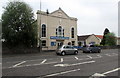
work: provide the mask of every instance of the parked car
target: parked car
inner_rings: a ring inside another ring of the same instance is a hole
[[[57,48],[56,54],[58,55],[59,54],[65,56],[63,55],[70,54],[78,54],[78,50],[72,46],[68,45],[62,45],[58,50]]]
[[[82,51],[83,49],[83,53],[88,53],[89,52],[90,53],[95,52],[100,53],[101,52],[101,48],[97,46],[93,45],[89,45],[91,46],[83,46]]]
[[[81,46],[72,46],[75,48],[79,50],[83,49],[82,48]]]

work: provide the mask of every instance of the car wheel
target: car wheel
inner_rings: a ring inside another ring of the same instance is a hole
[[[99,49],[98,53],[102,52],[100,51]]]
[[[91,49],[89,52],[92,53]]]
[[[59,55],[59,53],[56,53],[56,55]]]
[[[64,56],[65,54],[65,52],[62,52],[61,55]]]
[[[78,51],[75,51],[74,54],[77,55],[78,53]]]

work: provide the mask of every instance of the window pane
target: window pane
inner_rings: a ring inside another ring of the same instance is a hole
[[[46,25],[44,23],[42,26],[42,37],[46,37]]]
[[[71,31],[71,37],[74,38],[74,28],[72,28]]]
[[[46,41],[44,39],[42,42],[42,46],[46,46]]]

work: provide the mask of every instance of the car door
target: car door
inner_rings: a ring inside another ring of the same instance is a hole
[[[92,50],[93,52],[97,52],[98,50],[99,49],[95,46],[93,46]]]
[[[75,53],[73,52],[75,51],[73,46],[71,46],[71,54]]]
[[[66,54],[69,54],[70,52],[70,47],[68,46],[67,45],[65,50]]]

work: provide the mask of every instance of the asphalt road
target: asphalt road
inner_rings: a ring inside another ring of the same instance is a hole
[[[81,78],[79,77],[85,76],[89,78],[95,78],[99,76],[102,77],[107,76],[111,76],[118,77],[118,72],[120,69],[120,67],[118,65],[118,49],[112,49],[108,50],[102,50],[102,52],[100,53],[83,53],[80,50],[78,55],[73,55],[59,56],[54,53],[56,52],[47,53],[39,54],[41,53],[35,54],[23,55],[19,56],[5,57],[3,57],[2,64],[2,75],[5,76],[35,76],[35,78],[46,78],[51,77],[51,78],[55,77],[55,78],[60,76],[60,78],[65,77],[71,77],[69,78],[76,77],[74,78],[78,77]]]

